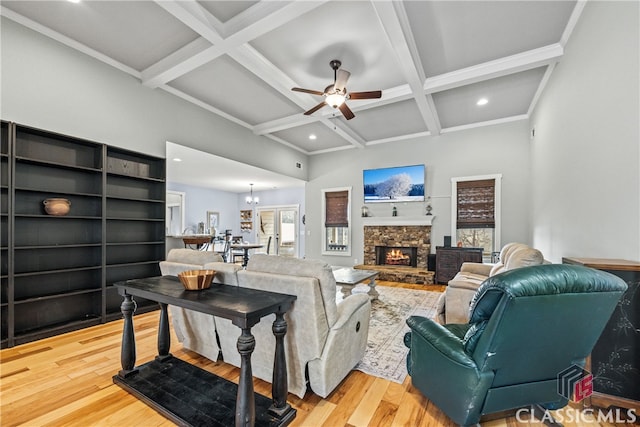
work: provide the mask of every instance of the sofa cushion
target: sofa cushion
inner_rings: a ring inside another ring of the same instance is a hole
[[[491,270],[488,277],[491,277],[505,271],[508,269],[506,266],[512,254],[521,249],[530,249],[528,245],[521,243],[513,242],[504,245],[500,253],[500,260]]]
[[[237,272],[243,269],[240,265],[232,263],[226,263],[221,261],[219,262],[212,262],[204,264],[203,269],[215,270],[216,272],[214,279],[214,283],[220,283],[234,286],[238,286]]]
[[[202,251],[190,249],[171,249],[168,254],[166,260],[168,261],[186,264],[201,265],[211,262],[222,262],[223,260],[219,253],[208,251]]]
[[[336,282],[331,267],[323,261],[306,259],[290,258],[273,255],[261,254],[256,254],[251,257],[247,266],[247,271],[253,271],[303,277],[311,277],[316,278],[319,282],[326,315],[329,327],[333,326],[337,319],[336,290]]]
[[[513,252],[509,257],[505,265],[505,270],[510,270],[518,268],[536,265],[540,265],[544,263],[544,259],[542,253],[536,249],[527,247],[525,248],[521,248]]]
[[[448,286],[453,286],[459,288],[468,289],[474,291],[480,286],[480,284],[488,277],[477,274],[470,273],[466,273],[459,272],[452,280],[448,282]]]

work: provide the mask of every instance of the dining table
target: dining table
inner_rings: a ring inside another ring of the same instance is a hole
[[[248,264],[249,258],[249,250],[254,249],[263,248],[264,245],[257,243],[232,243],[230,246],[231,249],[239,249],[243,250],[243,261],[242,265],[244,268]]]

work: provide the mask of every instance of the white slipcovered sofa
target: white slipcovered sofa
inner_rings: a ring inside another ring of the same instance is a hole
[[[320,261],[291,258],[256,253],[250,260],[246,270],[225,271],[226,279],[218,280],[218,273],[215,281],[255,289],[296,295],[297,299],[285,316],[288,327],[285,339],[285,349],[288,379],[288,391],[302,398],[309,386],[314,393],[322,397],[328,396],[363,357],[367,343],[371,305],[368,296],[364,294],[351,295],[336,304],[336,284],[330,265]],[[214,348],[216,332],[223,361],[240,367],[240,356],[237,350],[237,340],[241,331],[228,320],[182,310],[180,317],[173,319],[173,325],[184,346],[213,360],[218,359],[217,344]],[[272,381],[275,341],[271,327],[276,315],[269,315],[251,329],[256,341],[256,346],[251,358],[253,375],[268,382]],[[170,264],[171,252],[167,261],[161,263],[162,274],[175,274],[179,272],[175,264]],[[204,263],[201,268],[217,269],[222,263]],[[202,341],[214,342],[207,345]],[[236,283],[232,280],[235,273]]]
[[[508,243],[501,249],[499,262],[495,264],[472,263],[468,262],[463,263],[459,271],[453,279],[449,281],[446,290],[439,298],[436,319],[440,324],[459,323],[469,323],[469,308],[472,299],[480,285],[488,278],[505,271],[526,266],[538,265],[546,263],[541,252],[522,243]]]

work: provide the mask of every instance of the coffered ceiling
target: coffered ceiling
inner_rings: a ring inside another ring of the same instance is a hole
[[[154,90],[164,90],[264,136],[311,155],[328,151],[358,148],[412,138],[527,118],[556,63],[562,59],[564,46],[585,4],[574,1],[254,1],[80,1],[52,0],[46,1],[2,1],[2,15],[96,58],[139,79],[140,83]],[[291,91],[292,86],[320,90],[333,83],[332,59],[339,59],[351,75],[347,85],[348,91],[383,90],[381,99],[346,101],[357,117],[347,121],[338,110],[326,106],[308,117],[302,113],[320,103],[323,97]],[[481,97],[489,102],[478,107]]]

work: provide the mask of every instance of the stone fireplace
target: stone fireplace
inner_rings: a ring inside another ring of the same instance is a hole
[[[359,268],[379,270],[379,280],[403,281],[407,283],[419,283],[428,284],[433,283],[433,272],[427,271],[428,256],[431,250],[430,239],[432,216],[412,218],[408,217],[379,218],[371,217],[363,218],[364,228],[364,264]]]

